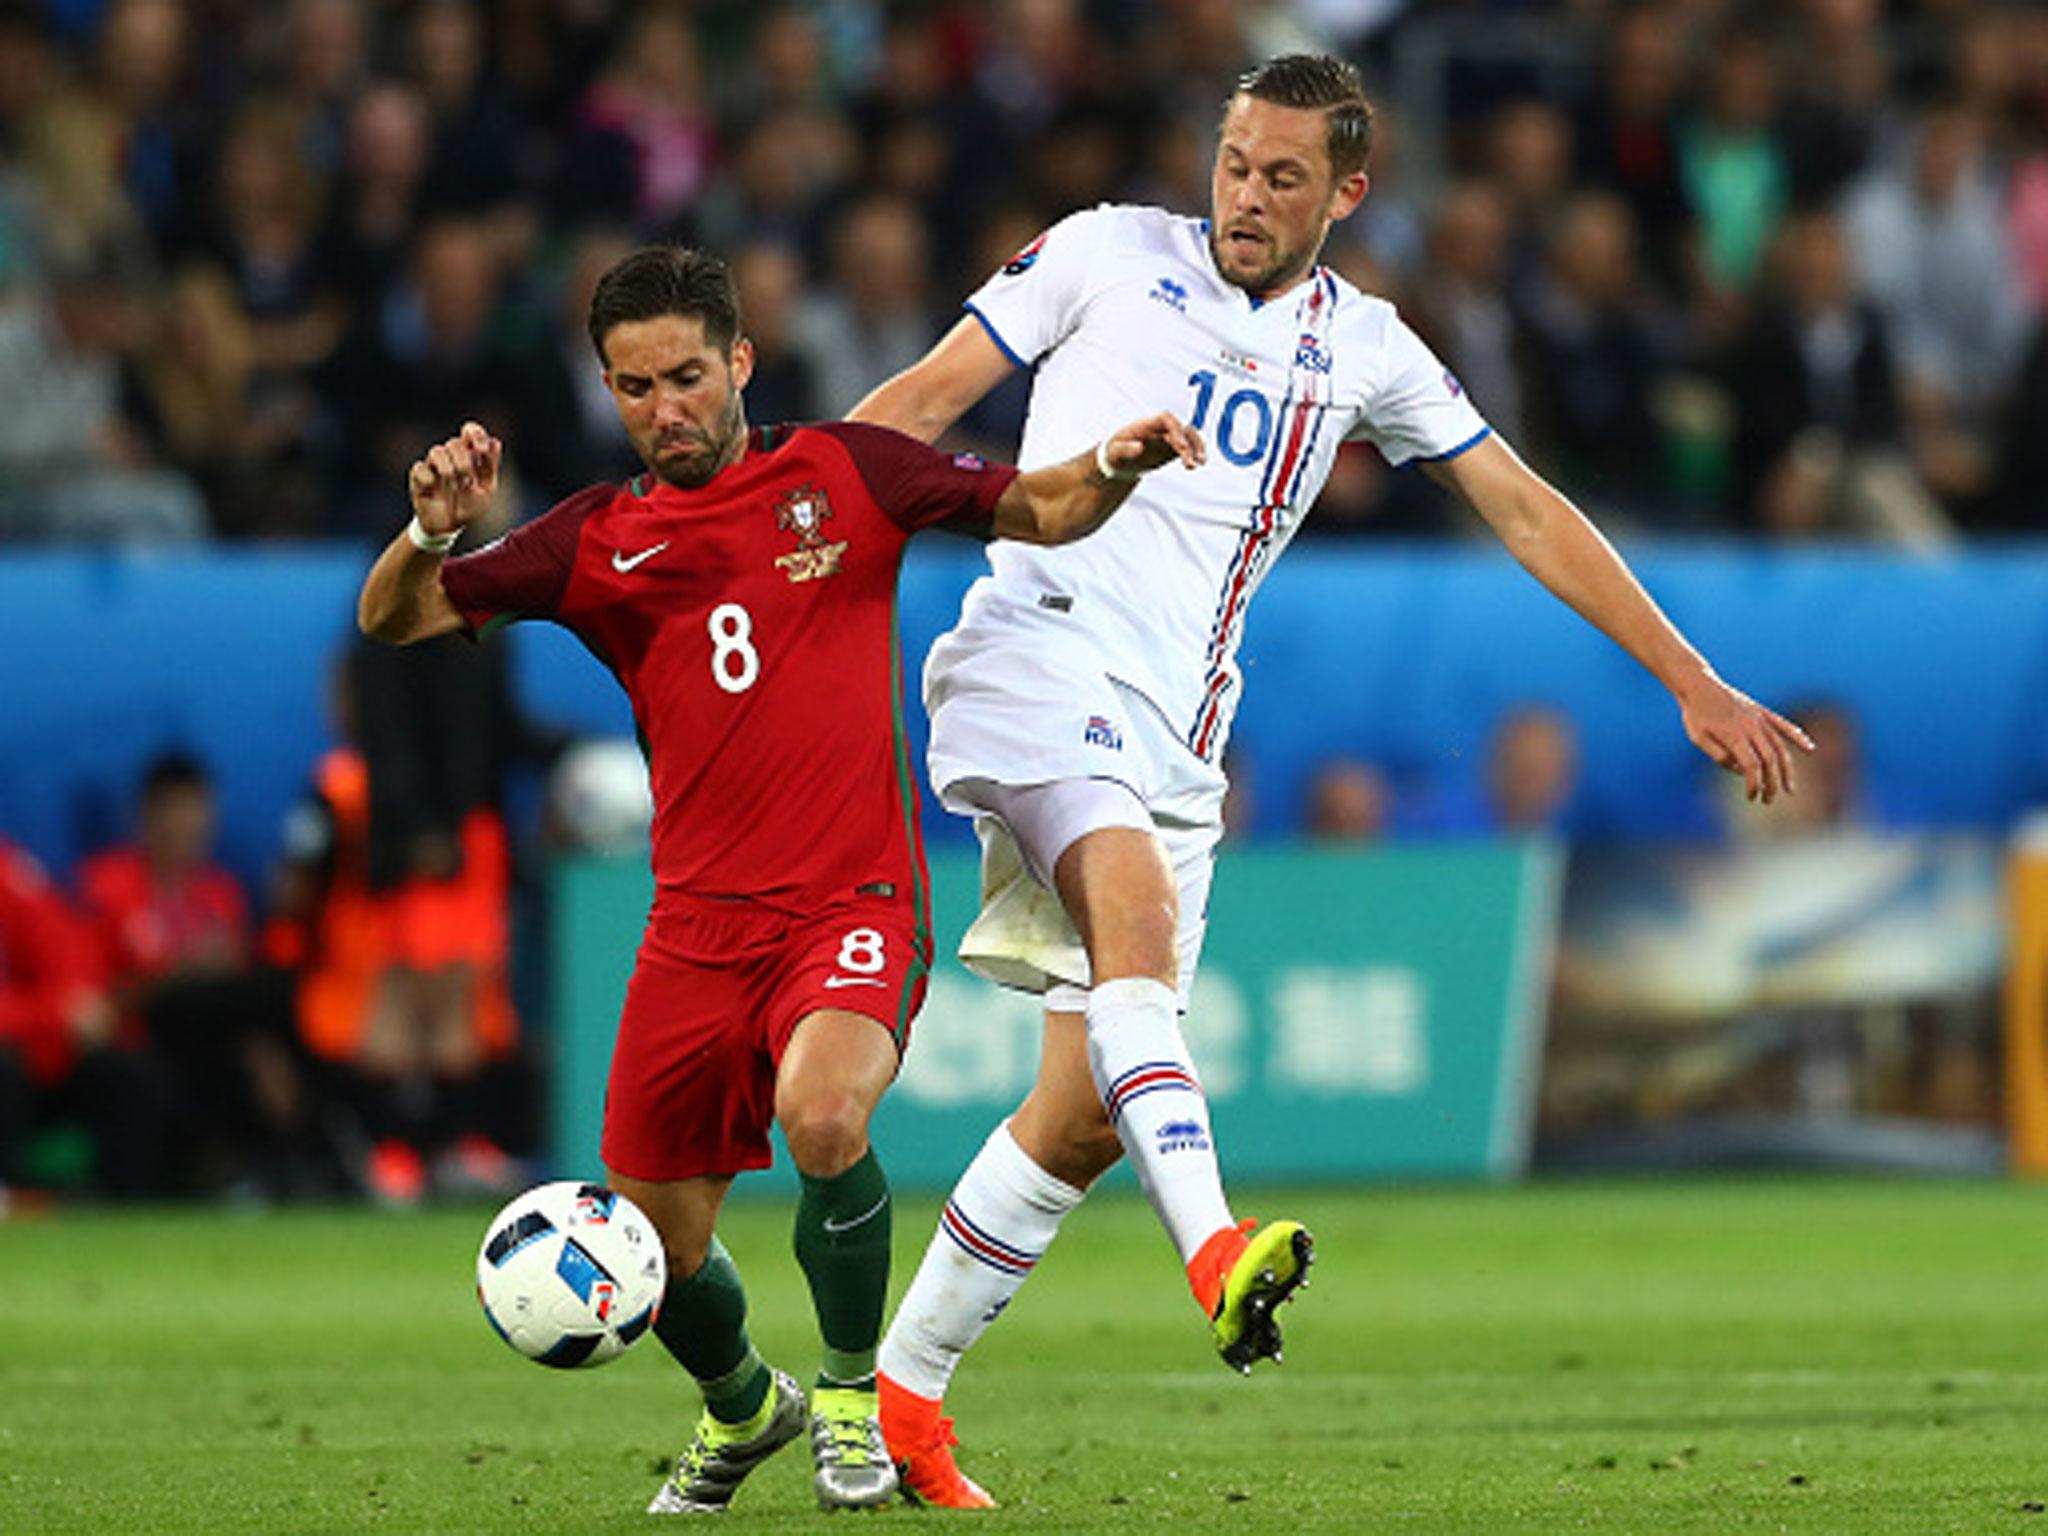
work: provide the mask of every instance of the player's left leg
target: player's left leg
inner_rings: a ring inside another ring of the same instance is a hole
[[[887,1296],[892,1226],[889,1188],[868,1136],[869,1119],[900,1064],[897,1042],[887,1027],[864,1015],[826,1008],[802,1017],[790,1036],[777,1070],[775,1108],[802,1184],[794,1228],[794,1251],[808,1280],[824,1346],[821,1368],[813,1394],[811,1423],[817,1496],[824,1508],[871,1507],[888,1501],[896,1492],[897,1476],[881,1440],[874,1363]]]

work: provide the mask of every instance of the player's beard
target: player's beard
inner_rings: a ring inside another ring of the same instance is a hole
[[[1312,248],[1289,248],[1283,246],[1267,232],[1269,254],[1265,263],[1253,271],[1245,272],[1226,264],[1223,232],[1212,223],[1209,241],[1213,261],[1219,274],[1228,282],[1257,298],[1268,297],[1280,288],[1291,285],[1307,272],[1320,248],[1320,241]]]
[[[693,489],[704,486],[736,458],[747,431],[741,395],[737,389],[731,391],[719,423],[709,435],[685,428],[667,443],[657,442],[649,461],[658,479],[676,488]],[[669,451],[679,444],[699,450],[682,456]]]

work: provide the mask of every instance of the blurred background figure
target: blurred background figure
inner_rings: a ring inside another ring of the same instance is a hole
[[[1568,819],[1579,784],[1580,750],[1577,730],[1568,716],[1553,708],[1533,704],[1512,709],[1494,730],[1489,751],[1486,780],[1486,799],[1492,830],[1505,833],[1569,831]]]
[[[170,1091],[154,1061],[121,1036],[120,1013],[107,987],[105,963],[92,933],[31,856],[0,838],[0,1190],[67,1174],[91,1180],[89,1188],[109,1197],[131,1199],[172,1193],[166,1153],[173,1109]],[[83,1128],[82,1168],[36,1169],[30,1163],[32,1137],[66,1124]]]
[[[1913,471],[1900,437],[1903,420],[1890,328],[1884,313],[1860,293],[1841,221],[1827,210],[1792,216],[1775,245],[1770,282],[1732,350],[1727,380],[1736,415],[1733,487],[1742,519],[1767,535],[1792,538],[1825,534],[1869,534],[1923,550],[1943,546],[1952,536],[1952,525]]]
[[[844,215],[834,231],[832,281],[800,305],[794,323],[794,337],[816,377],[816,402],[827,416],[843,413],[875,386],[918,359],[937,333],[928,305],[927,247],[922,218],[911,205],[893,197],[874,197],[856,204]]]
[[[1312,776],[1308,788],[1304,831],[1311,840],[1328,843],[1371,843],[1385,836],[1391,823],[1394,798],[1387,776],[1376,764],[1360,759],[1336,759],[1323,764]]]

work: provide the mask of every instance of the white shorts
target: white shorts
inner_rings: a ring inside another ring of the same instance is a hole
[[[1174,871],[1178,893],[1179,990],[1184,1008],[1199,960],[1226,781],[1220,770],[1196,757],[1149,698],[1111,677],[1076,644],[1048,644],[1045,632],[1009,632],[977,618],[939,638],[927,659],[923,688],[932,726],[927,761],[934,789],[947,810],[974,818],[983,843],[983,911],[960,945],[967,968],[1014,989],[1046,993],[1048,1008],[1081,1012],[1090,978],[1085,951],[1062,906],[976,791],[988,784],[1014,787],[1095,778],[1122,783],[1142,801]]]

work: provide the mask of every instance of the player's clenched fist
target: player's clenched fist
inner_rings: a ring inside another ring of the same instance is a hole
[[[458,434],[431,448],[409,471],[408,487],[413,510],[423,530],[430,535],[451,534],[482,517],[496,495],[503,444],[478,422],[466,422]]]

